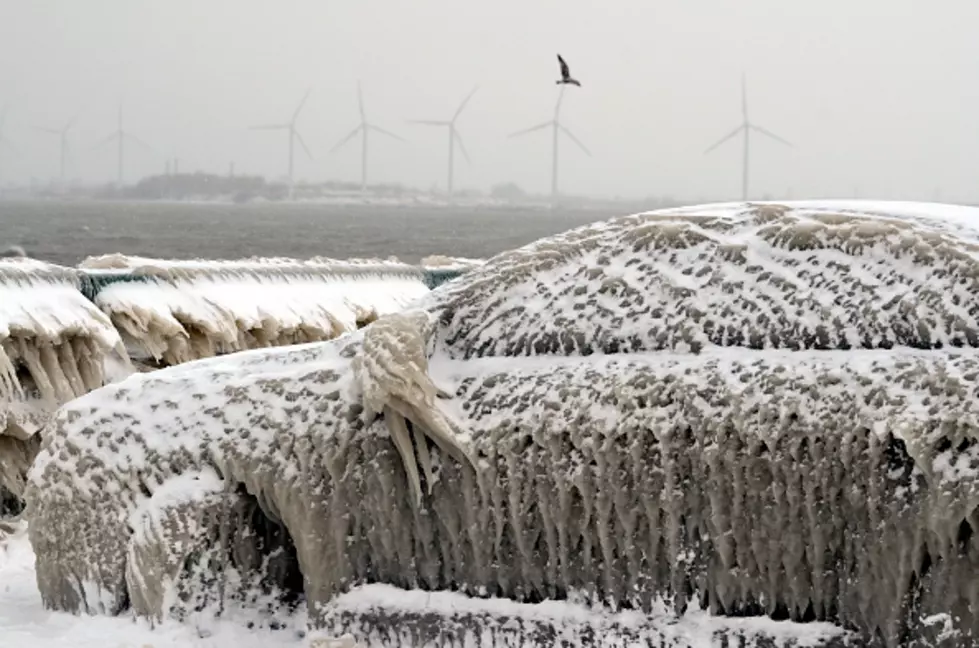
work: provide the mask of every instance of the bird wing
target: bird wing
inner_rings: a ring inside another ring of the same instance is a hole
[[[557,56],[560,66],[562,78],[569,78],[569,67],[568,65],[559,53]]]

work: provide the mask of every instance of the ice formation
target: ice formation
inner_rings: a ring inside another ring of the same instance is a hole
[[[152,366],[166,366],[241,350],[327,340],[371,322],[380,315],[396,311],[428,291],[419,269],[393,261],[312,259],[305,262],[287,259],[253,259],[238,261],[171,261],[111,255],[87,259],[81,267],[87,271],[122,272],[134,279],[112,283],[98,290],[94,300],[121,332],[133,357],[146,358]]]
[[[857,633],[865,645],[969,645],[979,637],[979,547],[972,534],[979,522],[979,343],[975,300],[979,236],[932,205],[720,205],[637,215],[573,230],[490,260],[403,311],[336,341],[235,354],[133,377],[82,397],[60,411],[30,476],[27,499],[40,588],[46,604],[62,610],[116,613],[130,605],[147,617],[177,616],[217,597],[304,596],[312,628],[336,624],[337,596],[367,582],[533,602],[581,593],[605,607],[649,612],[664,598],[681,614],[692,603],[722,615],[830,622]],[[201,578],[202,565],[227,564],[220,587]]]
[[[475,259],[463,257],[451,257],[443,255],[431,255],[422,259],[420,263],[422,267],[426,268],[444,270],[450,269],[463,270],[468,270],[480,266],[485,263],[485,259]]]
[[[0,258],[0,499],[21,493],[26,472],[37,449],[36,433],[58,405],[104,384],[106,359],[113,357],[122,362],[126,361],[119,337],[106,316],[82,296],[78,289],[79,279],[76,271],[25,258]],[[5,506],[0,501],[0,514]]]

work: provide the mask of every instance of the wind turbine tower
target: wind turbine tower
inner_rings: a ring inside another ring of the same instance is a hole
[[[722,138],[706,150],[704,154],[708,154],[726,142],[743,132],[743,155],[742,200],[748,201],[750,154],[750,133],[754,131],[790,147],[792,146],[789,142],[760,126],[751,122],[749,118],[746,90],[745,76],[742,74],[742,98],[743,120],[741,124],[730,133]]]
[[[117,143],[117,180],[119,188],[123,186],[124,170],[125,140],[131,140],[148,150],[153,150],[150,146],[134,135],[123,128],[123,107],[120,102],[117,115],[117,128],[96,145],[97,148],[115,139]]]
[[[359,125],[343,139],[337,143],[331,151],[331,153],[337,150],[360,133],[362,140],[361,164],[362,168],[361,189],[362,194],[366,195],[367,189],[368,147],[368,137],[369,131],[374,131],[388,136],[397,140],[404,141],[401,137],[368,122],[366,119],[361,87],[361,85],[358,81],[358,102],[361,121]]]
[[[60,181],[63,186],[66,181],[66,177],[67,159],[69,146],[68,133],[77,120],[77,115],[60,129],[55,129],[42,127],[38,127],[39,131],[58,136],[60,143]]]
[[[309,96],[311,89],[307,90],[294,112],[290,121],[286,123],[261,125],[251,127],[251,130],[284,130],[288,132],[288,173],[289,197],[293,198],[294,182],[294,146],[297,141],[309,158],[312,160],[312,155],[296,128],[296,121]]]
[[[562,85],[559,94],[555,107],[553,119],[529,128],[512,133],[510,137],[516,137],[550,127],[552,131],[552,167],[551,190],[552,200],[556,200],[558,193],[558,153],[560,134],[564,134],[576,144],[586,155],[591,156],[590,152],[587,148],[570,130],[560,123],[560,112],[566,87]]]
[[[459,133],[455,125],[457,121],[467,104],[478,88],[475,86],[458,107],[451,120],[411,120],[411,123],[433,126],[443,127],[447,127],[448,131],[448,162],[447,193],[452,196],[453,190],[454,168],[454,152],[457,145],[468,163],[470,160]]]

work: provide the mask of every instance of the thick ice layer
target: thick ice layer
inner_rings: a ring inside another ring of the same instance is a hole
[[[105,380],[105,361],[110,354],[117,354],[120,360],[125,360],[119,336],[106,316],[80,294],[77,271],[27,259],[0,259],[0,487],[19,495],[23,486],[23,480],[37,445],[33,437],[42,424],[60,404],[102,385]]]
[[[694,610],[677,619],[665,611],[648,620],[634,613],[617,614],[576,603],[554,601],[536,605],[519,604],[503,600],[471,599],[457,594],[401,590],[382,585],[361,586],[334,601],[329,615],[332,626],[356,626],[361,637],[370,628],[370,639],[356,643],[351,636],[337,640],[345,631],[307,633],[304,638],[295,631],[304,628],[302,607],[288,620],[285,629],[272,630],[245,625],[263,619],[251,610],[242,610],[238,618],[226,612],[218,620],[204,612],[185,623],[141,619],[81,616],[44,610],[37,591],[34,554],[27,539],[26,523],[12,525],[12,535],[4,537],[4,522],[0,524],[0,646],[18,648],[141,648],[164,646],[202,648],[374,648],[436,645],[442,648],[525,648],[531,638],[551,636],[546,648],[609,648],[636,645],[626,639],[636,635],[661,648],[714,648],[722,637],[743,648],[843,647],[839,631],[823,624],[799,624],[753,619],[724,619]],[[652,639],[663,636],[677,639],[673,644],[652,643]]]
[[[931,614],[948,612],[966,638],[979,632],[971,607],[979,598],[979,583],[972,577],[979,552],[970,532],[976,527],[979,351],[804,352],[723,350],[694,356],[657,353],[615,357],[468,360],[433,359],[432,379],[454,396],[435,405],[468,431],[466,442],[479,471],[422,443],[432,469],[418,507],[399,454],[381,420],[366,426],[351,362],[367,329],[342,342],[243,353],[139,375],[76,400],[62,411],[34,468],[27,496],[40,585],[46,603],[61,609],[116,612],[154,572],[145,565],[134,573],[130,556],[143,537],[131,521],[175,476],[209,468],[256,502],[271,522],[284,524],[294,544],[314,625],[325,623],[320,606],[353,585],[375,580],[405,588],[452,589],[533,601],[585,590],[607,604],[648,609],[662,595],[682,606],[693,597],[717,612],[828,620],[896,643]],[[189,541],[172,544],[167,562],[193,571]],[[186,529],[185,516],[170,523]]]
[[[81,266],[91,270],[126,270],[141,280],[113,283],[101,289],[94,300],[122,333],[129,346],[164,366],[241,350],[331,339],[358,328],[384,314],[397,311],[429,291],[418,268],[390,261],[360,261],[265,259],[234,261],[169,261],[113,255],[86,260]]]
[[[979,223],[979,209],[962,208],[946,218],[947,207],[905,204],[891,211],[873,203],[732,205],[695,207],[629,216],[579,228],[498,256],[425,299],[431,310],[439,312],[443,324],[441,335],[455,357],[609,353],[661,350],[696,351],[711,345],[758,348],[821,349],[979,346],[979,233],[962,225],[961,210]]]
[[[961,646],[979,638],[979,550],[972,534],[979,521],[978,344],[974,302],[978,235],[930,206],[905,205],[884,219],[875,206],[807,205],[713,206],[628,217],[563,234],[491,260],[417,302],[425,311],[392,315],[337,342],[246,353],[176,367],[89,394],[64,409],[31,476],[28,497],[42,593],[49,606],[116,612],[129,601],[145,616],[180,612],[164,603],[195,583],[203,600],[216,595],[198,576],[225,562],[270,590],[296,594],[300,582],[315,626],[327,626],[326,602],[366,581],[534,601],[585,590],[607,605],[647,610],[663,596],[682,608],[697,599],[715,612],[826,620],[857,630],[867,642],[898,646],[915,636],[936,645]],[[169,501],[148,534],[126,523],[156,493],[189,473],[213,469],[226,488],[212,498]],[[215,524],[217,510],[256,512],[232,515]]]

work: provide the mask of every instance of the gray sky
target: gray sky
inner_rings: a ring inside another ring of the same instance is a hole
[[[92,148],[114,128],[117,103],[124,96],[126,127],[155,148],[154,154],[130,145],[126,179],[164,170],[164,156],[178,155],[182,170],[225,172],[233,159],[238,172],[282,176],[286,169],[286,134],[247,131],[249,124],[287,121],[308,86],[313,89],[298,126],[316,159],[297,154],[297,178],[359,180],[359,140],[330,155],[331,146],[357,125],[356,82],[362,79],[369,120],[408,139],[407,145],[378,136],[371,141],[371,179],[427,187],[445,184],[447,138],[445,131],[405,123],[409,119],[447,119],[475,84],[481,86],[458,123],[473,164],[458,160],[456,187],[486,187],[509,180],[543,193],[550,188],[550,133],[545,131],[510,140],[508,133],[550,119],[557,93],[555,52],[561,52],[584,87],[568,89],[562,121],[594,152],[590,159],[566,140],[561,143],[561,190],[605,196],[667,194],[682,198],[723,198],[739,196],[741,144],[737,139],[706,157],[702,151],[735,127],[740,119],[740,74],[746,71],[751,119],[796,144],[794,149],[754,137],[751,193],[796,197],[848,197],[857,188],[864,197],[936,198],[979,201],[979,37],[979,3],[974,0],[613,0],[278,0],[0,0],[0,104],[10,104],[5,133],[19,151],[1,150],[4,181],[52,178],[58,173],[58,139],[32,130],[32,125],[58,126],[79,112],[69,176],[94,182],[115,179],[115,147]]]

